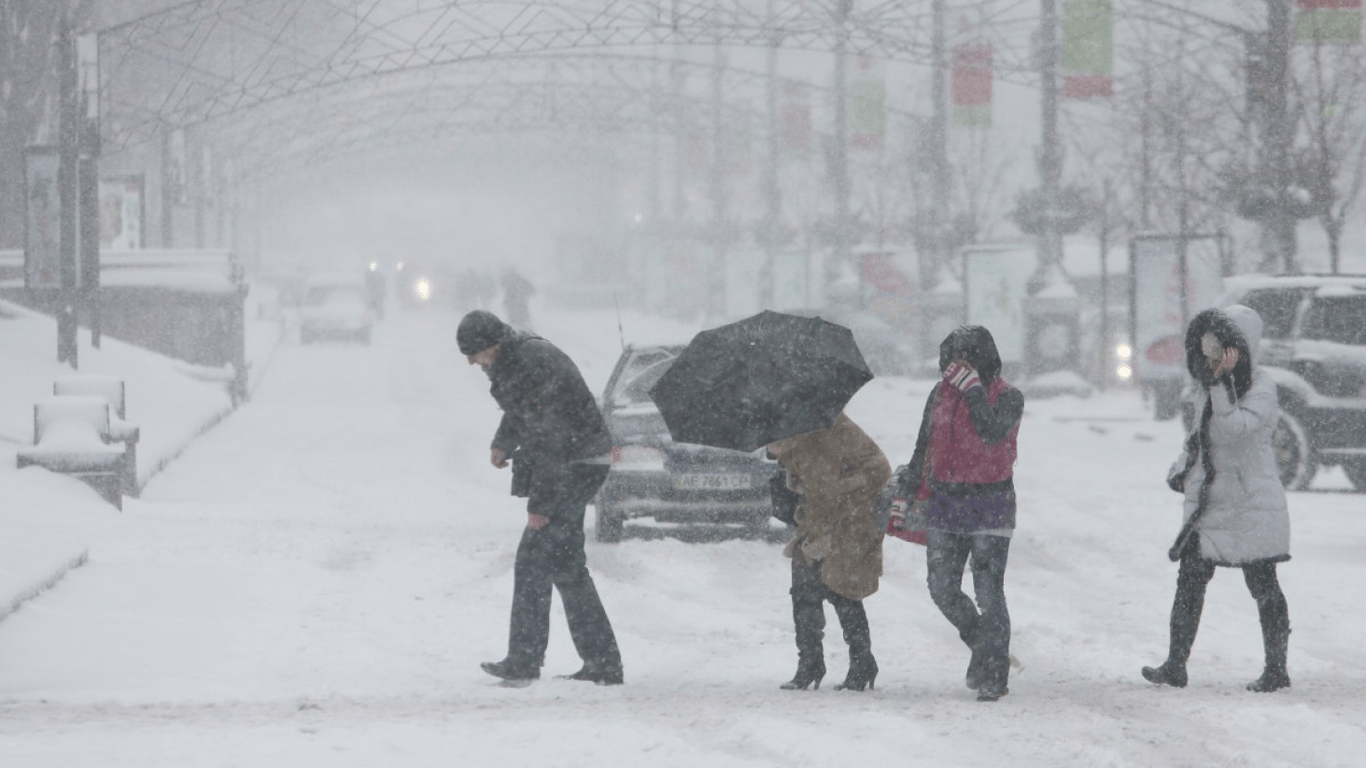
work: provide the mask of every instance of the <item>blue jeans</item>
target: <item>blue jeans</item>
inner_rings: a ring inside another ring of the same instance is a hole
[[[525,529],[516,554],[509,640],[508,660],[522,666],[541,666],[548,643],[552,589],[559,589],[573,645],[585,664],[600,670],[620,669],[622,664],[613,630],[586,565],[584,527],[585,508],[606,478],[608,467],[604,465],[576,464],[568,468],[565,488],[552,509],[545,511],[551,521],[539,530]]]
[[[1004,578],[1010,542],[1008,537],[980,534],[954,534],[933,530],[928,531],[927,556],[927,581],[931,598],[946,618],[954,625],[963,641],[982,657],[987,683],[1004,687],[1008,678],[1011,625],[1004,592]],[[962,590],[962,577],[970,557],[976,603]]]

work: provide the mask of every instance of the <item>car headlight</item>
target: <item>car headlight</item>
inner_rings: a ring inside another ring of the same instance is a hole
[[[634,445],[624,445],[612,447],[612,464],[615,469],[631,471],[660,471],[664,469],[665,453],[659,449],[648,446]]]
[[[1133,370],[1128,364],[1118,366],[1116,370],[1116,374],[1119,379],[1126,380],[1130,379],[1133,374]]]
[[[425,301],[429,299],[430,295],[430,285],[428,280],[424,278],[418,280],[415,285],[415,291],[419,299]]]

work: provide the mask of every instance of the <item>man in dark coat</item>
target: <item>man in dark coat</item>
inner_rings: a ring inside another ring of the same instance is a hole
[[[552,587],[559,589],[573,643],[585,665],[567,678],[610,685],[623,683],[622,664],[614,633],[586,565],[584,546],[584,509],[608,476],[611,441],[594,398],[573,361],[549,341],[513,329],[490,312],[478,310],[468,313],[459,324],[457,339],[461,352],[490,377],[492,395],[504,414],[491,446],[490,461],[498,469],[513,465],[513,495],[527,498],[527,523],[516,555],[508,653],[503,661],[482,663],[483,671],[509,681],[528,682],[538,678],[548,641]]]

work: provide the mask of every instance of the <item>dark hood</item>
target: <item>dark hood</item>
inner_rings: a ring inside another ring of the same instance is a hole
[[[1234,346],[1239,350],[1239,360],[1232,372],[1232,380],[1236,395],[1242,398],[1251,384],[1252,368],[1259,344],[1262,321],[1255,311],[1239,304],[1223,309],[1208,309],[1201,312],[1192,319],[1186,331],[1185,339],[1186,365],[1191,376],[1206,385],[1210,384],[1209,368],[1201,348],[1201,340],[1205,333],[1212,332],[1224,347]]]
[[[939,366],[941,374],[953,359],[961,357],[967,361],[977,372],[984,386],[989,385],[1000,376],[1002,364],[993,336],[985,327],[977,325],[962,325],[955,329],[941,342]]]

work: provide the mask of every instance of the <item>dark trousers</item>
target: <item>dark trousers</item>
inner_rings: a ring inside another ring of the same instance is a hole
[[[931,598],[943,614],[957,629],[961,639],[982,658],[987,682],[1004,686],[1008,678],[1011,625],[1004,590],[1004,575],[1007,563],[1010,541],[1008,537],[980,534],[957,534],[929,530],[927,546],[927,581]],[[962,590],[962,577],[970,558],[976,603]]]
[[[608,468],[605,464],[570,464],[566,486],[553,508],[539,512],[550,518],[550,522],[539,530],[525,529],[516,554],[509,640],[508,659],[518,665],[539,666],[543,663],[549,635],[549,620],[553,587],[559,591],[572,640],[579,655],[586,664],[597,669],[621,669],[621,659],[613,630],[586,565],[584,527],[585,507],[606,479]]]
[[[1216,563],[1200,556],[1198,536],[1192,538],[1181,554],[1175,595],[1170,621],[1170,637],[1169,662],[1185,666],[1198,630],[1207,588],[1216,570]],[[1241,566],[1246,586],[1256,602],[1266,647],[1268,665],[1285,666],[1285,641],[1289,633],[1288,604],[1278,581],[1275,562],[1259,562]]]

